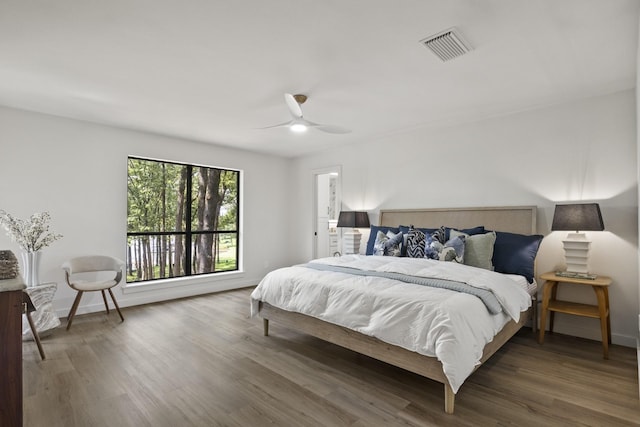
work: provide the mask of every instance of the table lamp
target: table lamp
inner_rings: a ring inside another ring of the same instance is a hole
[[[358,254],[360,246],[361,234],[357,228],[369,228],[370,224],[367,212],[357,211],[341,211],[338,218],[337,227],[347,227],[351,229],[343,234],[343,254]]]
[[[565,272],[559,272],[556,274],[570,277],[595,278],[595,276],[588,273],[588,256],[591,243],[581,231],[604,231],[604,225],[600,209],[599,204],[595,203],[590,203],[586,204],[568,204],[556,205],[551,229],[552,231],[565,230],[576,231],[573,233],[569,233],[563,243],[567,268]]]

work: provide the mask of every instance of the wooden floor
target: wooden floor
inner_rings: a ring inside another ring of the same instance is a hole
[[[523,330],[468,379],[457,394],[454,416],[443,413],[443,385],[321,341],[283,328],[272,322],[269,338],[262,335],[262,320],[248,318],[250,288],[200,297],[124,309],[125,323],[120,323],[116,313],[78,316],[68,333],[63,325],[42,341],[48,358],[41,362],[34,342],[24,343],[24,425],[29,427],[118,426],[397,426],[565,426],[570,425],[603,426],[640,425],[636,350],[613,345],[608,362],[602,359],[601,343],[558,335],[547,335],[543,346],[538,345],[530,329]]]

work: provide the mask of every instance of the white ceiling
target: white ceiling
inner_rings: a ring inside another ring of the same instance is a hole
[[[117,0],[0,0],[0,105],[291,157],[346,144],[368,141],[418,127],[457,123],[635,88],[639,0],[631,0]],[[350,135],[331,135],[312,130],[297,135],[284,128],[256,130],[291,119],[282,97],[285,92],[308,94],[309,98],[303,107],[305,119],[352,128]],[[444,64],[418,41],[453,26],[458,28],[475,50]]]

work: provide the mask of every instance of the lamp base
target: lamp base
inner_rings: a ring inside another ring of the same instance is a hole
[[[587,240],[584,233],[569,233],[563,243],[565,254],[565,259],[567,267],[567,272],[571,273],[588,274],[588,260],[589,250],[591,242]]]
[[[360,249],[361,233],[356,229],[348,231],[343,234],[343,254],[358,254]]]

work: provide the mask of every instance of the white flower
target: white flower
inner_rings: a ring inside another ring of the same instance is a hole
[[[50,232],[48,223],[51,218],[48,212],[38,213],[34,213],[27,221],[15,218],[5,211],[0,209],[0,223],[4,228],[8,236],[15,242],[26,252],[36,252],[64,236]]]

